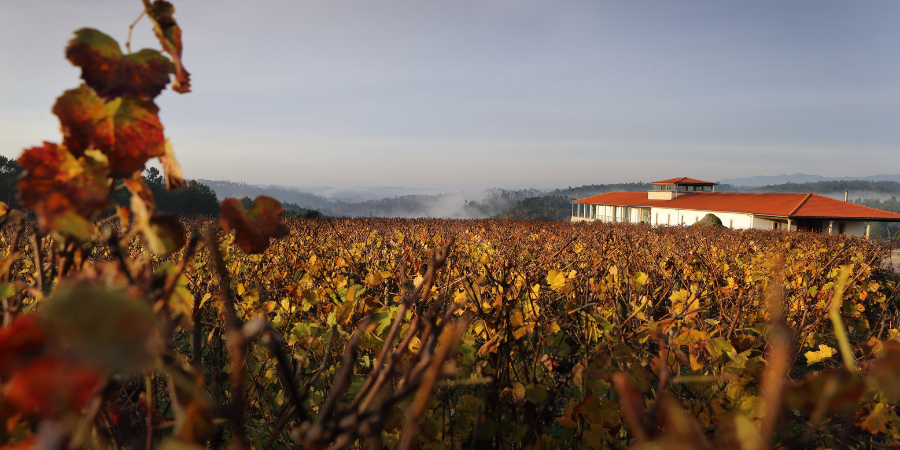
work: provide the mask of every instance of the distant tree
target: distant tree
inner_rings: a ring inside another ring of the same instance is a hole
[[[220,207],[215,192],[209,187],[193,180],[189,181],[185,187],[171,191],[167,190],[164,177],[156,168],[150,167],[141,174],[155,198],[157,213],[187,216],[206,216],[210,217],[219,215]],[[130,196],[126,188],[120,183],[113,195],[114,202],[121,206],[128,206]]]
[[[312,218],[327,217],[316,209],[303,208],[294,203],[282,202],[284,209],[281,214],[282,217],[299,218]]]
[[[17,190],[16,185],[20,176],[24,170],[15,160],[0,156],[0,201],[6,202],[11,207],[18,207],[17,194]]]
[[[890,198],[882,200],[878,199],[856,199],[854,203],[873,208],[898,213],[900,213],[900,202],[895,195]],[[900,223],[886,222],[878,222],[871,224],[870,235],[874,237],[879,237],[887,239],[897,239],[898,233],[900,233]]]
[[[522,200],[513,207],[494,216],[495,219],[510,220],[568,220],[571,215],[571,203],[569,198],[565,196],[546,196],[542,197],[535,197]]]

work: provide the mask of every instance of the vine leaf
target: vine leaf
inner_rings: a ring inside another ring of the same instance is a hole
[[[56,418],[68,411],[80,411],[94,395],[102,377],[100,373],[86,364],[55,355],[35,358],[14,373],[7,384],[4,401],[16,406],[21,411],[30,415],[35,413],[40,418]]]
[[[120,289],[112,290],[93,285],[94,279],[86,277],[75,282],[70,282],[61,286],[55,295],[47,300],[39,313],[43,322],[73,353],[94,366],[112,371],[136,371],[151,368],[165,345],[160,325],[149,303],[128,291]]]
[[[150,188],[144,179],[140,174],[135,173],[132,177],[122,180],[124,184],[132,194],[131,203],[132,213],[140,220],[148,220],[155,210],[155,201]]]
[[[185,229],[178,217],[173,215],[164,215],[158,214],[152,216],[149,221],[148,226],[143,229],[143,236],[146,244],[151,251],[159,255],[168,255],[184,247],[186,242],[185,233]]]
[[[832,357],[836,353],[835,349],[823,344],[818,344],[818,351],[809,351],[805,353],[808,366],[822,361]]]
[[[103,154],[95,150],[86,151],[84,156],[77,158],[68,151],[65,146],[45,142],[43,146],[26,149],[17,161],[26,171],[18,184],[20,205],[37,211],[42,228],[52,230],[62,235],[84,240],[90,237],[94,229],[92,221],[96,214],[110,205],[107,159]]]
[[[151,99],[159,95],[171,79],[169,75],[175,72],[175,65],[157,50],[143,49],[136,53],[123,55],[118,43],[111,37],[95,29],[83,28],[75,32],[75,36],[69,43],[66,49],[66,56],[72,64],[81,67],[83,80],[102,98],[109,99],[125,95]]]
[[[164,154],[158,157],[163,169],[166,181],[167,190],[173,190],[185,187],[186,183],[183,177],[182,169],[175,157],[172,145],[169,139],[166,138],[164,146]]]
[[[175,92],[184,93],[190,92],[190,75],[184,67],[182,61],[182,32],[174,18],[175,7],[170,3],[163,0],[155,0],[146,11],[154,26],[154,32],[161,44],[164,51],[168,53],[174,61],[175,67],[175,77],[172,88]]]
[[[130,202],[131,210],[134,216],[134,226],[141,232],[144,243],[151,252],[160,255],[168,255],[183,247],[186,242],[184,227],[178,217],[169,215],[154,214],[155,210],[153,194],[141,175],[136,172],[131,178],[122,181],[132,194]]]
[[[148,159],[165,155],[166,151],[162,125],[158,117],[158,108],[153,102],[130,96],[121,97],[105,102],[88,86],[82,84],[79,88],[67,91],[58,99],[52,110],[60,119],[66,148],[76,156],[82,156],[87,149],[97,149],[108,157],[111,171],[120,174],[129,175],[143,168]]]
[[[877,402],[871,409],[871,411],[857,422],[857,425],[873,434],[882,433],[889,433],[888,424],[896,422],[897,416],[893,411],[891,406],[881,402]]]
[[[226,232],[235,231],[237,245],[246,253],[263,253],[269,245],[269,239],[283,237],[289,235],[289,229],[281,220],[279,215],[282,210],[282,204],[273,198],[265,196],[259,196],[254,201],[252,206],[249,210],[245,209],[237,199],[229,198],[222,201],[221,208],[220,221],[223,228]]]
[[[100,99],[92,89],[83,84],[78,88],[66,91],[57,100],[51,111],[60,119],[62,133],[64,137],[63,143],[75,156],[80,156],[88,149],[108,149],[114,145],[114,126],[112,118],[114,113],[107,104]]]
[[[715,448],[739,450],[755,450],[767,448],[765,439],[763,438],[753,421],[746,416],[738,412],[730,414],[723,419],[721,419],[715,435]]]
[[[38,317],[32,314],[17,317],[9,326],[0,329],[0,375],[7,377],[18,366],[31,355],[38,354],[48,341],[46,330],[38,325]]]

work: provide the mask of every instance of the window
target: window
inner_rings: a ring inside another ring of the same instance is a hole
[[[844,234],[845,228],[845,224],[843,223],[839,223],[838,226],[838,234]]]

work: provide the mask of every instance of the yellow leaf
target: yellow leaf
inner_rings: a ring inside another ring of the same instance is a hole
[[[681,289],[670,296],[669,299],[672,303],[672,309],[675,315],[680,314],[688,311],[692,311],[699,308],[699,301],[695,296],[685,289]],[[692,316],[697,313],[694,313],[689,316]]]
[[[889,422],[897,421],[897,416],[886,403],[877,403],[870,413],[857,424],[862,428],[868,430],[871,434],[882,433],[887,433],[888,429],[887,426]]]
[[[560,327],[556,321],[552,321],[547,327],[547,332],[550,334],[554,334],[554,335],[560,331]]]
[[[636,288],[639,288],[645,285],[649,280],[649,275],[643,272],[639,272],[635,277],[635,279],[634,284]]]
[[[366,284],[371,287],[374,287],[379,285],[384,281],[380,272],[376,270],[369,273],[366,277]]]
[[[212,295],[210,293],[206,293],[202,298],[200,304],[200,308],[202,308],[205,303],[210,299]]]
[[[517,329],[513,332],[513,337],[517,340],[524,336],[533,332],[534,325],[527,325],[521,327]]]
[[[510,316],[510,325],[514,327],[521,327],[524,323],[522,311],[518,309],[514,309]]]
[[[555,270],[550,270],[546,278],[550,288],[556,290],[562,288],[566,282],[566,278],[564,274]]]
[[[818,344],[819,351],[810,351],[805,353],[807,360],[807,364],[810,365],[832,357],[836,353],[835,349],[823,344]]]
[[[765,448],[765,440],[761,435],[755,424],[746,416],[740,413],[734,413],[721,420],[716,432],[715,439],[715,448],[737,450],[752,450]]]

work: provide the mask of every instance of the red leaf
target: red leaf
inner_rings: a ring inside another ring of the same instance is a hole
[[[144,49],[136,53],[123,55],[117,42],[109,36],[95,29],[85,28],[75,32],[75,37],[70,41],[66,50],[66,56],[72,64],[82,68],[82,79],[103,98],[109,99],[125,95],[140,97],[147,99],[155,98],[169,82],[169,74],[174,73],[175,68],[171,61],[156,50]]]
[[[130,174],[135,171],[143,170],[145,162],[153,157],[158,157],[165,154],[165,139],[163,133],[163,128],[158,117],[158,107],[151,101],[145,101],[132,97],[123,97],[114,117],[115,127],[115,149],[107,154],[110,159],[110,168],[115,172]]]
[[[129,96],[114,99],[104,103],[91,88],[83,85],[78,88],[67,91],[59,98],[53,108],[53,113],[59,117],[64,135],[64,143],[68,150],[77,156],[81,156],[87,149],[98,149],[108,157],[111,171],[127,176],[142,169],[149,158],[166,155],[165,141],[163,127],[158,118],[158,107],[152,102]]]
[[[24,361],[40,353],[48,341],[46,331],[40,326],[36,315],[31,314],[17,317],[10,325],[0,330],[0,375],[6,376]]]
[[[104,156],[95,152],[77,159],[63,146],[45,142],[43,146],[25,150],[17,161],[26,171],[18,184],[20,202],[23,207],[33,209],[38,213],[42,228],[53,230],[63,235],[83,239],[89,237],[93,230],[92,218],[110,204],[108,197],[110,190],[107,165]]]
[[[282,210],[282,204],[271,197],[259,196],[255,200],[250,210],[246,210],[237,199],[227,198],[222,202],[221,207],[220,221],[223,228],[226,232],[235,231],[237,244],[245,253],[263,253],[269,245],[269,239],[283,237],[289,235],[289,229],[281,220],[279,215]]]
[[[151,6],[147,11],[148,16],[154,24],[154,31],[160,42],[164,50],[172,56],[176,67],[175,74],[175,78],[172,88],[175,92],[184,93],[190,92],[190,75],[184,68],[181,60],[182,54],[182,47],[181,30],[174,18],[175,7],[170,3],[163,0],[155,0]]]
[[[55,418],[68,411],[80,411],[96,393],[102,378],[100,373],[87,365],[70,361],[57,357],[42,357],[33,360],[15,372],[9,380],[4,399],[27,415],[32,413],[41,418]]]
[[[8,444],[0,446],[0,450],[29,450],[34,448],[34,442],[36,438],[36,435],[31,435],[20,441],[16,443],[12,444]]]
[[[71,153],[81,157],[86,149],[110,149],[114,144],[114,127],[112,116],[105,103],[96,95],[94,91],[85,85],[81,85],[79,88],[66,91],[57,100],[52,111],[60,119],[62,132],[64,137],[63,143]]]

